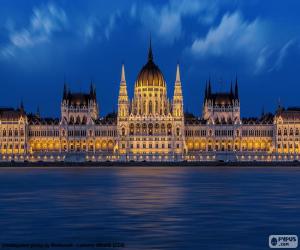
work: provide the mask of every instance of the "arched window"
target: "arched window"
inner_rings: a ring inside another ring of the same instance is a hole
[[[18,131],[19,130],[15,129],[14,134],[14,136],[18,136]]]
[[[129,127],[130,129],[129,133],[131,134],[129,135],[133,135],[134,133],[134,125],[132,122]]]
[[[155,125],[155,132],[156,134],[159,133],[159,124],[157,122]]]
[[[168,136],[172,135],[172,126],[173,125],[169,124],[167,126],[167,134]]]
[[[76,119],[76,124],[80,124],[81,120],[80,122],[80,117],[78,115]]]
[[[71,115],[69,123],[72,124],[74,124],[74,117],[72,116]]]
[[[149,114],[152,114],[152,101],[149,101]]]
[[[161,133],[164,134],[165,134],[166,130],[165,132],[165,124],[162,124],[161,127]]]
[[[82,120],[82,124],[84,125],[87,124],[87,117],[85,115]]]
[[[140,134],[141,130],[141,128],[140,124],[136,124],[136,133],[139,134]]]
[[[293,129],[291,127],[290,132],[290,136],[294,135],[293,134]]]
[[[180,128],[176,128],[176,133],[178,137],[180,134]]]
[[[122,136],[125,136],[125,128],[122,128]]]
[[[3,137],[7,136],[6,135],[6,130],[4,128],[3,133]]]
[[[299,134],[299,129],[297,127],[296,130],[295,135],[298,136]]]
[[[278,136],[281,136],[282,132],[281,134],[281,129],[279,129],[278,132]]]
[[[147,113],[146,112],[146,101],[144,101],[143,104],[143,114]]]
[[[287,129],[285,127],[284,131],[284,135],[287,136]]]
[[[142,126],[142,130],[143,134],[146,134],[147,132],[147,127],[146,123],[143,123]]]
[[[148,126],[148,129],[149,133],[148,133],[151,137],[153,134],[153,125],[151,122]]]

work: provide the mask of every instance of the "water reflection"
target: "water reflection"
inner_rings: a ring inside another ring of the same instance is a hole
[[[182,197],[186,189],[182,184],[184,177],[184,171],[181,169],[163,169],[158,172],[156,168],[136,168],[132,169],[124,169],[116,172],[117,179],[116,180],[117,185],[113,199],[116,207],[118,207],[123,213],[131,215],[142,215],[151,212],[158,212],[164,209],[167,209],[177,205],[178,203],[182,202]]]
[[[54,240],[59,242],[79,242],[120,241],[126,243],[127,249],[264,249],[268,235],[272,233],[290,233],[300,235],[300,211],[300,169],[296,168],[162,168],[155,167],[139,168],[121,168],[56,168],[0,169],[0,227],[2,231],[0,235],[0,242],[20,242],[29,241],[46,242]]]

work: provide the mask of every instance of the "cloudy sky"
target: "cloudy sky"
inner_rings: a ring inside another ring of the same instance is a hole
[[[176,62],[180,62],[183,87],[185,109],[199,116],[201,112],[205,82],[210,76],[213,82],[213,90],[223,91],[230,88],[230,82],[237,75],[239,80],[242,116],[253,116],[260,115],[262,110],[274,112],[279,102],[285,106],[300,106],[300,2],[296,0],[280,0],[266,1],[253,0],[249,1],[215,0],[133,1],[64,0],[54,1],[26,0],[1,0],[0,17],[0,106],[16,106],[23,100],[27,112],[35,112],[38,105],[43,116],[59,116],[64,78],[73,91],[88,90],[91,79],[96,85],[101,116],[116,109],[118,90],[120,80],[121,64],[125,63],[126,77],[131,98],[135,80],[140,69],[146,61],[150,32],[152,37],[154,59],[162,71],[168,86],[168,95],[172,96],[175,77]]]

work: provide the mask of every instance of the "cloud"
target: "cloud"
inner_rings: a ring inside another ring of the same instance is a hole
[[[80,36],[82,31],[83,37],[85,42],[88,42],[94,39],[98,31],[98,28],[101,27],[99,20],[95,17],[91,17],[85,22],[83,22],[83,27],[81,31],[81,28],[78,35]]]
[[[31,17],[30,22],[28,26],[19,30],[14,30],[10,24],[9,33],[9,43],[4,47],[0,50],[2,57],[8,57],[15,56],[16,51],[22,49],[31,48],[37,45],[50,41],[54,33],[61,31],[67,26],[67,17],[64,11],[52,4],[48,4],[39,8],[34,8],[33,13]]]
[[[216,13],[216,5],[212,5],[210,1],[186,0],[174,0],[176,1],[171,1],[164,5],[157,7],[159,6],[148,5],[144,6],[140,12],[140,19],[142,23],[151,33],[155,35],[163,41],[170,44],[181,37],[184,31],[183,28],[183,18],[185,17],[199,15],[200,17],[202,13],[204,18],[197,18],[201,21],[207,23],[211,22]]]
[[[104,33],[106,39],[109,40],[110,38],[110,36],[112,32],[116,25],[117,19],[120,18],[121,14],[121,13],[118,9],[117,11],[112,13],[109,18],[108,21],[108,22],[105,28]]]
[[[137,13],[137,7],[135,3],[131,6],[130,11],[130,16],[131,18],[135,18]]]
[[[273,67],[269,70],[270,72],[274,70],[279,70],[282,66],[285,59],[288,53],[292,46],[296,44],[297,43],[296,39],[291,39],[283,45],[281,49],[279,51],[277,59]]]
[[[205,36],[205,37],[196,38],[188,49],[191,54],[198,58],[204,58],[210,56],[218,57],[222,56],[227,57],[232,57],[241,56],[246,59],[254,65],[257,72],[265,66],[267,58],[270,54],[269,50],[266,45],[268,44],[268,38],[265,25],[263,21],[259,19],[256,19],[251,22],[244,20],[240,12],[238,11],[231,14],[227,13],[223,15],[222,19],[217,27],[211,27]]]

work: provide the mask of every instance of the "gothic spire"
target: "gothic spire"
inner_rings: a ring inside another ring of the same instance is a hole
[[[20,108],[19,108],[22,113],[24,113],[24,107],[23,100],[21,100],[20,104]]]
[[[173,103],[173,107],[170,103],[170,107],[172,107],[173,112],[176,116],[180,116],[180,118],[183,114],[183,100],[181,83],[180,74],[180,69],[179,64],[177,64],[176,73],[176,77],[174,90]]]
[[[151,34],[150,36],[150,41],[148,55],[148,62],[153,62],[153,56],[152,47]]]
[[[235,98],[238,99],[239,98],[238,89],[238,82],[237,77],[236,75],[235,88]]]
[[[97,98],[96,95],[96,87],[94,83],[93,85],[93,95],[95,102]]]
[[[125,75],[125,68],[124,64],[122,64],[121,75],[121,80],[120,85],[119,96],[126,96],[127,100],[128,98],[127,91],[127,87]]]
[[[181,85],[180,72],[179,63],[177,64],[176,75],[176,83],[180,83]]]
[[[124,64],[122,64],[122,68],[121,77],[121,83],[125,83],[126,85],[126,81],[125,74]]]
[[[67,85],[65,81],[64,80],[64,84],[63,95],[63,100],[66,99],[67,99]]]

